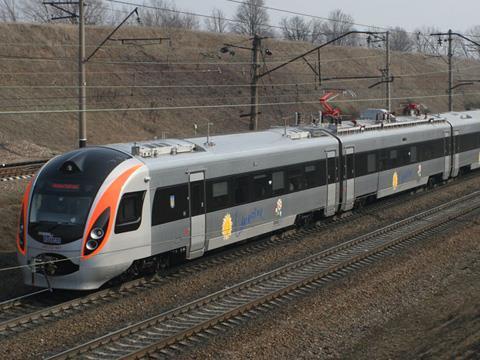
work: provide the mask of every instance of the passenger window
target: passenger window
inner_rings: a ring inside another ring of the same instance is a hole
[[[306,186],[307,188],[311,188],[317,186],[318,186],[319,180],[318,172],[317,170],[317,166],[313,164],[314,165],[311,165],[305,166],[305,178]]]
[[[205,214],[205,189],[204,180],[194,181],[190,183],[190,216],[195,216]]]
[[[397,150],[391,150],[390,153],[390,159],[396,159],[397,157]]]
[[[228,195],[228,183],[225,181],[217,183],[215,183],[213,185],[213,197],[216,198]]]
[[[354,160],[354,154],[348,154],[346,157],[346,172],[345,176],[347,179],[351,179],[355,177]]]
[[[170,222],[185,218],[189,216],[188,187],[186,184],[176,186],[157,189],[155,193],[152,211],[152,226],[153,226]]]
[[[265,174],[261,174],[259,175],[255,175],[253,178],[253,188],[254,200],[258,200],[268,198],[271,194],[271,181],[270,177]]]
[[[132,231],[136,230],[140,227],[141,223],[142,215],[142,210],[145,191],[141,191],[137,192],[125,193],[122,197],[117,213],[115,228],[115,233],[120,233]]]
[[[228,182],[226,180],[210,184],[209,191],[208,202],[207,200],[208,211],[216,211],[225,208],[229,206],[229,201]]]
[[[334,157],[332,158],[328,158],[327,161],[327,183],[330,184],[334,183],[338,181],[337,168],[337,159],[338,158]]]
[[[235,204],[233,205],[238,205],[249,202],[249,185],[250,181],[248,176],[243,176],[245,177],[240,177],[236,179],[235,178],[234,187],[234,192],[233,190]]]
[[[372,173],[376,172],[376,154],[374,153],[369,153],[367,157],[367,171],[369,174]]]
[[[389,160],[388,151],[386,150],[381,150],[380,153],[379,157],[380,169],[379,169],[380,171],[387,170],[390,168],[389,165]]]
[[[416,163],[417,161],[417,150],[416,146],[411,146],[410,149],[409,153],[410,157],[410,163]]]
[[[285,184],[284,174],[283,170],[278,172],[274,172],[272,175],[272,191],[274,195],[278,195],[283,193],[284,192]]]
[[[291,192],[301,191],[304,187],[303,175],[302,168],[300,167],[296,167],[288,170],[288,191]]]
[[[430,148],[430,144],[427,144],[423,146],[423,153],[422,160],[424,161],[433,159],[432,158],[432,149]]]

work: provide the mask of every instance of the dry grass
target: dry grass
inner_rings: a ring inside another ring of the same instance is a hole
[[[21,197],[24,190],[24,182],[12,182],[8,184],[1,184],[0,189],[0,195],[1,193],[0,202],[0,253],[7,251],[15,251],[15,243],[16,233],[18,226],[18,221],[20,213],[21,201]]]

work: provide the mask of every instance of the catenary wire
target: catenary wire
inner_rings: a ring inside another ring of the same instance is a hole
[[[160,88],[220,88],[251,87],[251,84],[198,84],[164,85],[140,85],[136,84],[134,85],[87,85],[87,88],[96,89],[123,88],[127,89],[136,88],[155,89]],[[78,85],[73,85],[0,85],[0,89],[77,89]],[[448,70],[440,70],[436,71],[421,73],[399,74],[394,76],[397,78],[423,76],[448,73]],[[315,85],[317,82],[298,82],[294,83],[274,83],[267,85],[271,87],[281,87],[307,85]],[[463,68],[459,68],[456,72],[480,68],[480,65],[474,65]],[[360,79],[345,79],[337,81],[357,81]],[[264,87],[264,84],[257,84],[258,87]]]
[[[157,71],[153,70],[121,71],[87,71],[87,75],[90,74],[127,74],[150,73],[171,73],[194,72],[209,71],[214,72],[219,71],[216,69],[202,69],[198,70],[181,70]],[[166,62],[157,64],[162,65],[181,65],[179,66],[193,65],[197,66],[202,65],[216,66],[233,65],[251,65],[253,64],[250,62],[189,62],[191,63],[184,62]],[[0,72],[0,76],[9,75],[40,75],[63,74],[74,74],[78,75],[79,71],[39,72]],[[357,58],[349,57],[338,58],[322,60],[321,64],[355,61],[360,60],[378,58],[384,58],[384,55],[370,55],[372,56],[356,57]],[[280,64],[285,61],[267,61],[266,64]],[[0,55],[0,61],[2,56]]]
[[[187,110],[204,109],[213,109],[230,108],[249,107],[253,105],[250,103],[246,103],[242,104],[227,104],[205,105],[177,106],[148,107],[140,108],[101,108],[81,110],[77,109],[64,109],[13,111],[0,111],[0,115],[21,115],[44,114],[61,114],[85,112],[86,113],[101,113],[126,112],[159,111]],[[310,101],[279,102],[267,103],[261,103],[257,104],[259,107],[287,105],[310,104],[317,104],[318,100]],[[413,98],[418,99],[440,98],[450,96],[447,94],[437,94],[435,95],[411,95],[403,97],[392,97],[391,100],[408,100]],[[387,98],[363,98],[365,99],[335,100],[336,103],[352,103],[385,101]],[[452,94],[452,96],[459,96],[480,95],[480,92],[465,92],[458,94]]]

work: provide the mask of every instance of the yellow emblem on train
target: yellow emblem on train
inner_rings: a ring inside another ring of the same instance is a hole
[[[392,186],[394,190],[396,190],[398,186],[398,175],[396,171],[393,174],[392,182]]]
[[[231,236],[232,234],[233,224],[231,216],[228,212],[224,217],[223,219],[222,226],[222,233],[224,240],[228,240]]]

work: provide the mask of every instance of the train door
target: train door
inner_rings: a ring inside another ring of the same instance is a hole
[[[450,176],[451,168],[451,158],[451,143],[450,145],[451,137],[451,131],[444,131],[444,167],[443,180],[447,180]]]
[[[326,152],[326,177],[327,181],[326,200],[326,204],[325,215],[328,216],[334,215],[336,211],[337,197],[337,184],[338,179],[337,170],[337,158],[335,150],[331,150]]]
[[[191,259],[203,255],[205,246],[206,236],[206,215],[205,192],[205,175],[203,171],[191,173],[189,175],[189,196],[190,218],[190,222],[191,226],[190,231],[190,248],[186,258]]]
[[[346,147],[344,154],[345,158],[344,167],[344,199],[343,209],[344,211],[351,210],[353,207],[355,199],[355,154],[354,147],[352,146],[350,147]]]
[[[459,170],[459,159],[460,153],[459,155],[460,143],[459,145],[460,139],[459,133],[458,129],[453,131],[452,142],[453,140],[452,147],[452,155],[451,153],[452,159],[452,172],[451,176],[454,177],[458,176]]]

